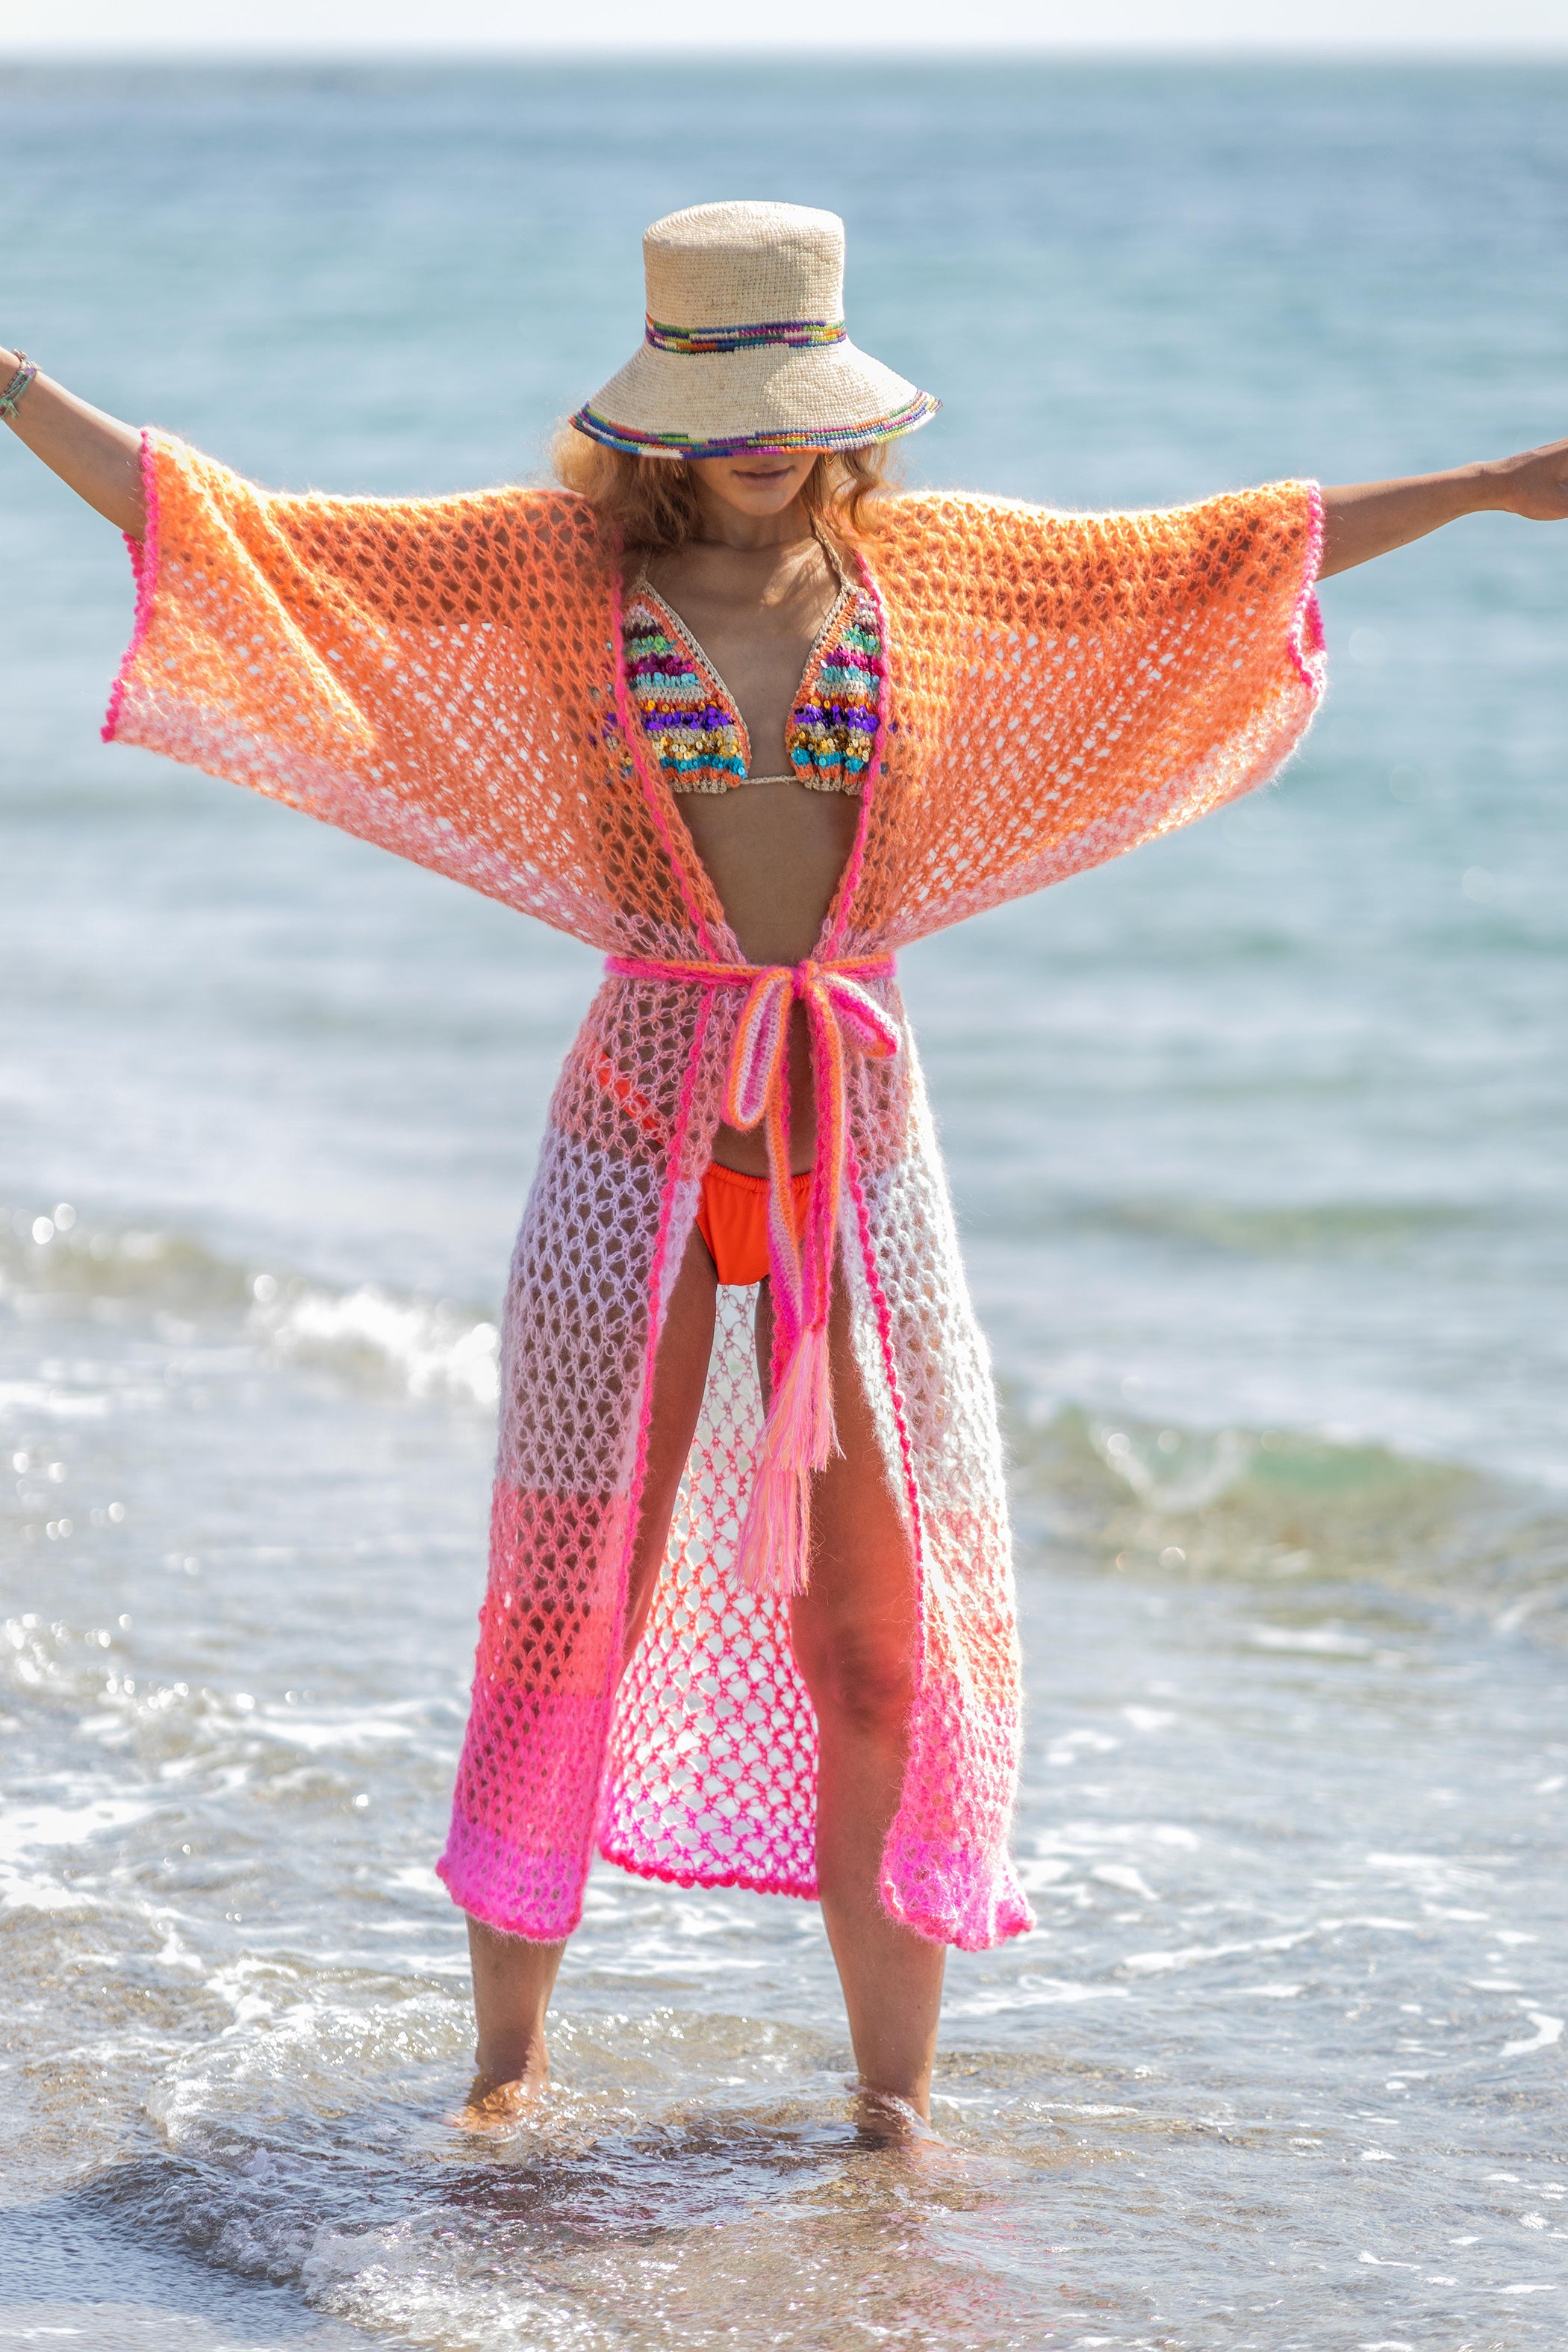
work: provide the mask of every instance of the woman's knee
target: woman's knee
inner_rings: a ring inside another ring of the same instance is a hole
[[[901,1737],[914,1695],[912,1645],[904,1629],[796,1627],[796,1656],[820,1721],[829,1717],[837,1727],[862,1736]]]

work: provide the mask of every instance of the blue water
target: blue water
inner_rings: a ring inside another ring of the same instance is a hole
[[[302,819],[96,739],[131,606],[122,551],[16,446],[3,446],[0,1107],[0,1728],[7,2069],[0,2078],[0,2339],[154,2347],[1154,2346],[1212,2352],[1552,2346],[1563,2336],[1562,1810],[1568,1792],[1564,915],[1568,534],[1480,517],[1325,590],[1333,687],[1310,743],[1278,787],[1197,829],[915,950],[904,961],[1014,1445],[1032,1710],[1018,1842],[1040,1934],[952,1968],[939,2103],[952,2168],[916,2174],[850,2140],[845,2036],[814,1910],[597,1878],[560,1995],[559,2097],[534,2131],[480,2153],[444,2126],[468,2048],[460,1927],[431,1875],[460,1727],[481,1570],[497,1300],[552,1074],[592,981],[585,950]],[[1568,315],[1554,296],[1568,226],[1563,69],[795,66],[0,72],[8,228],[2,335],[116,414],[156,419],[268,482],[426,490],[532,474],[552,424],[626,356],[641,314],[637,232],[671,206],[735,192],[832,205],[849,223],[854,333],[948,404],[907,451],[910,476],[1089,507],[1164,501],[1288,472],[1352,480],[1504,453],[1568,430]]]

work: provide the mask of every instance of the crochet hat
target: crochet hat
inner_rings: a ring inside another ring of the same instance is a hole
[[[647,322],[642,349],[570,420],[580,432],[608,446],[638,454],[712,458],[752,450],[848,449],[895,437],[925,424],[941,404],[850,342],[843,317],[844,226],[835,214],[784,204],[734,202],[690,207],[657,221],[644,236]]]

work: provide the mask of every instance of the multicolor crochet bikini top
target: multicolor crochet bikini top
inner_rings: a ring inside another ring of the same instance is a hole
[[[625,609],[624,643],[628,681],[644,728],[672,791],[718,793],[749,782],[798,782],[813,789],[858,794],[873,752],[882,671],[881,633],[876,604],[867,591],[848,579],[836,553],[823,542],[839,583],[838,593],[812,646],[785,729],[789,776],[750,777],[751,741],[733,697],[689,630],[642,572],[629,593]]]

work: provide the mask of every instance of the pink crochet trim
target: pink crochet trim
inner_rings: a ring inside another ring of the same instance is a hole
[[[892,1318],[875,1261],[868,1211],[852,1137],[846,1149],[846,1184],[856,1213],[856,1234],[862,1266],[875,1316],[880,1349],[899,1444],[910,1522],[911,1547],[917,1584],[917,1636],[919,1646],[914,1664],[917,1693],[924,1674],[925,1600],[924,1590],[924,1553],[920,1492],[913,1464],[913,1450],[894,1356]]]
[[[710,1863],[690,1870],[668,1867],[636,1853],[604,1834],[597,1849],[604,1860],[644,1880],[683,1887],[731,1888],[748,1892],[816,1902],[819,1898],[815,1884],[806,1887],[783,1876],[753,1874],[742,1870],[716,1871]]]
[[[856,559],[864,587],[875,605],[879,621],[881,649],[881,669],[876,709],[878,721],[870,760],[862,788],[860,812],[854,840],[827,921],[818,957],[824,962],[837,960],[865,860],[871,812],[883,769],[889,722],[890,688],[889,685],[890,628],[884,599],[864,555],[857,551]]]
[[[144,427],[141,438],[141,473],[145,506],[145,532],[141,542],[124,533],[137,590],[133,633],[114,681],[100,733],[104,741],[114,741],[132,672],[137,661],[152,618],[158,572],[160,507],[153,429]]]
[[[692,889],[689,867],[677,845],[670,819],[668,787],[647,757],[642,726],[634,709],[625,652],[625,619],[622,572],[623,550],[617,539],[610,586],[611,634],[615,668],[615,707],[621,737],[640,782],[654,825],[673,870],[683,900],[700,938],[707,959],[717,959],[712,934],[698,894]]]
[[[648,1326],[641,1400],[637,1427],[635,1461],[626,1549],[621,1576],[621,1620],[617,1622],[616,1647],[618,1651],[631,1550],[635,1543],[654,1402],[654,1378],[661,1331],[665,1268],[676,1194],[701,1063],[701,1051],[714,1004],[710,990],[702,994],[674,1120],[674,1133],[661,1202],[658,1232],[647,1278]]]
[[[1292,615],[1287,646],[1294,668],[1316,698],[1321,694],[1325,680],[1325,642],[1321,610],[1315,591],[1323,555],[1325,527],[1323,501],[1320,486],[1315,481],[1308,484],[1310,521],[1304,555],[1302,583]]]
[[[1005,1940],[1032,1932],[1037,1923],[1005,1862],[999,1874],[993,1857],[954,1852],[946,1840],[937,1841],[912,1830],[901,1835],[896,1822],[888,1843],[882,1885],[884,1906],[900,1924],[927,1941],[973,1951],[989,1949]],[[906,1885],[939,1890],[939,1899],[913,1908],[893,1900],[895,1860],[899,1876]]]

